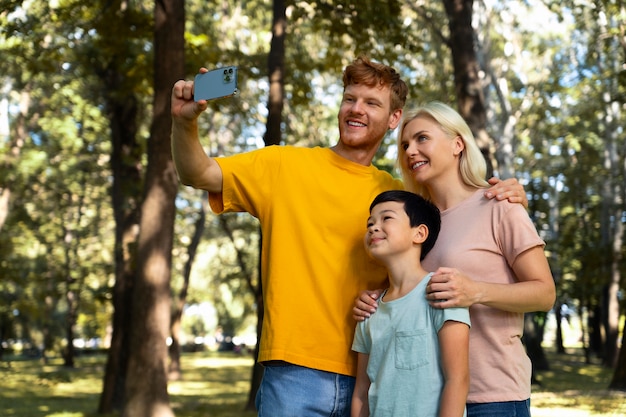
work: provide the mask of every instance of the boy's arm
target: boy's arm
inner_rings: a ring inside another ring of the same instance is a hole
[[[368,417],[370,413],[369,414],[368,392],[370,384],[369,378],[367,375],[367,366],[369,358],[369,354],[358,353],[357,362],[357,373],[354,391],[353,392],[351,407],[351,417]]]
[[[439,417],[462,417],[464,413],[469,386],[469,327],[467,324],[455,321],[446,321],[439,331],[438,335],[441,354],[441,365],[444,376],[444,384],[440,401],[440,406]]]

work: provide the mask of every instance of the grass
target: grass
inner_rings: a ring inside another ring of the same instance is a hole
[[[61,360],[53,360],[50,365],[45,366],[35,360],[7,362],[0,362],[0,408],[2,417],[104,417],[96,413],[100,397],[105,360],[104,356],[84,356],[78,358],[76,370],[63,368]],[[250,385],[249,380],[253,361],[250,357],[227,353],[202,352],[186,354],[182,358],[183,380],[171,382],[168,387],[171,405],[176,415],[182,417],[255,417],[256,413],[247,413],[243,411]]]
[[[602,367],[597,359],[592,359],[590,364],[586,364],[581,349],[567,349],[567,355],[560,355],[547,351],[550,367],[550,371],[540,371],[537,376],[541,385],[534,385],[531,401],[532,413],[533,417],[569,417],[600,416],[609,417],[626,416],[626,392],[618,391],[609,391],[607,388],[613,375],[613,370]]]
[[[255,417],[256,412],[243,412],[250,388],[250,380],[253,362],[251,357],[232,354],[214,354],[200,353],[185,356],[183,363],[183,377],[181,381],[171,382],[168,387],[171,395],[171,404],[177,416],[186,417]]]
[[[77,369],[64,369],[59,359],[46,366],[35,360],[26,361],[0,362],[0,408],[3,417],[95,417],[101,389],[104,360],[102,356],[86,356],[77,358]],[[243,409],[247,399],[252,362],[251,358],[228,353],[201,352],[183,355],[183,380],[169,383],[171,405],[177,417],[254,417],[256,413],[245,413]],[[613,371],[601,367],[598,363],[586,364],[578,351],[570,350],[566,356],[548,353],[552,370],[538,373],[541,385],[533,386],[532,407],[533,417],[626,416],[626,393],[606,390]]]

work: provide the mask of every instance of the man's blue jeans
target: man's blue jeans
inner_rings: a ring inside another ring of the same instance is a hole
[[[261,384],[256,397],[256,406],[259,417],[350,417],[351,400],[356,378],[348,376],[321,371],[285,363],[277,365],[266,366]]]
[[[486,403],[469,403],[466,405],[467,413],[467,417],[530,417],[530,399],[523,401],[500,402]]]

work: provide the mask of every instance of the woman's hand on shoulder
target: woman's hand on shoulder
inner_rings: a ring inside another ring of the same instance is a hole
[[[469,307],[478,302],[478,287],[477,283],[456,269],[452,268],[440,267],[432,276],[426,287],[426,298],[431,306],[437,308],[462,307]]]

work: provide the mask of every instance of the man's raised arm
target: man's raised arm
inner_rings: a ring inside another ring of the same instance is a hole
[[[199,140],[197,118],[207,109],[207,100],[194,101],[194,81],[178,80],[173,87],[171,99],[172,129],[171,146],[173,159],[179,179],[183,184],[215,193],[222,192],[222,172],[217,162],[206,154]],[[206,68],[201,68],[200,72],[206,72]]]

